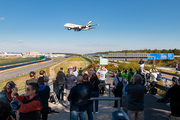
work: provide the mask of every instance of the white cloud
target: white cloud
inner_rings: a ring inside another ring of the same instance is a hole
[[[24,40],[20,40],[16,41],[16,43],[22,43],[23,41]]]
[[[4,18],[0,18],[0,20],[6,19]]]

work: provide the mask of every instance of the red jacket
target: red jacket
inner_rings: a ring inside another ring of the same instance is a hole
[[[20,96],[16,95],[16,98],[13,99],[11,96],[12,90],[11,92],[7,92],[7,96],[10,101],[16,100],[20,102],[21,106],[19,110],[21,113],[27,113],[35,111],[41,110],[41,102],[38,100],[34,100],[26,104],[27,103],[23,103],[24,98],[26,98],[27,101],[30,100],[31,100],[37,96],[38,95],[35,96],[31,99],[28,98],[30,97],[26,96]]]

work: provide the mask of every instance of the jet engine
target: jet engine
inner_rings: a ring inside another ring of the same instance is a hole
[[[71,30],[71,28],[68,28],[68,30]]]

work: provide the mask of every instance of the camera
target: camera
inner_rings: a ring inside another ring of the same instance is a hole
[[[178,83],[178,78],[174,77],[173,76],[172,81],[176,83],[174,84]]]
[[[15,88],[16,84],[9,83],[10,85],[11,90],[12,89]]]
[[[12,107],[11,115],[15,118],[16,116],[14,110],[18,110],[19,109],[21,105],[19,101],[14,100],[14,102],[13,100],[10,104]]]

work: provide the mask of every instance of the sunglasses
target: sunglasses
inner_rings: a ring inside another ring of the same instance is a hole
[[[30,91],[32,89],[27,88],[26,91]]]

